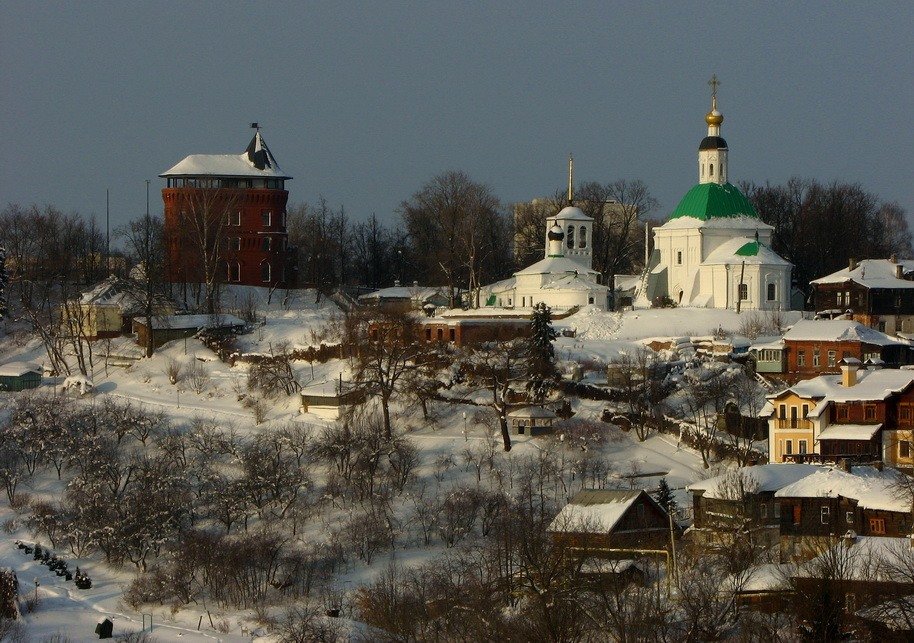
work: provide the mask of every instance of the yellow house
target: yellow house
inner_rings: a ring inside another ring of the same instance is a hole
[[[80,335],[90,341],[121,336],[132,332],[132,318],[140,313],[142,308],[138,288],[134,288],[129,280],[111,276],[84,293],[80,297],[66,302],[59,307],[61,325],[68,328],[70,332]],[[174,313],[174,306],[163,297],[156,304],[153,312],[157,315],[169,315]]]

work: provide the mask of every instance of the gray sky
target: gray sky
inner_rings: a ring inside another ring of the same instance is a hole
[[[250,138],[249,123],[257,120],[281,167],[292,175],[290,200],[315,202],[320,194],[358,219],[374,213],[390,223],[399,204],[436,173],[456,168],[489,185],[505,203],[545,195],[564,184],[568,152],[575,153],[577,180],[643,179],[668,213],[697,178],[696,153],[709,103],[708,77],[717,73],[732,180],[783,182],[792,175],[857,182],[886,200],[896,200],[913,216],[914,3],[611,3],[327,2],[317,3],[81,2],[65,4],[0,2],[0,129],[4,152],[0,158],[0,203],[49,204],[103,217],[105,189],[110,187],[113,225],[144,212],[144,179],[152,179],[152,210],[161,212],[159,174],[190,153],[241,153]]]

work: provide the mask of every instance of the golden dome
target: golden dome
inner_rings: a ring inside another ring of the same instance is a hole
[[[706,123],[710,126],[720,126],[723,121],[723,116],[716,108],[709,111],[705,117]]]

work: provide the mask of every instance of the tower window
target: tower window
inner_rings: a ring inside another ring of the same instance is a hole
[[[262,251],[267,252],[271,250],[271,238],[267,236],[262,238],[261,247]]]
[[[770,282],[767,286],[767,301],[776,301],[776,284]]]
[[[574,239],[575,229],[573,225],[569,225],[567,231],[566,240],[567,238],[567,246],[570,250],[574,248]]]
[[[269,282],[271,279],[271,266],[269,262],[266,261],[261,264],[261,277],[263,282]]]
[[[682,251],[677,251],[676,256],[676,264],[678,265],[682,265]]]
[[[240,281],[240,263],[235,262],[231,262],[226,264],[227,270],[227,277],[228,281],[232,282],[236,282]]]
[[[230,212],[228,214],[228,225],[233,226],[241,226],[241,212],[239,209],[238,211]]]
[[[580,226],[579,233],[578,248],[587,248],[587,230],[585,226]]]
[[[714,164],[712,163],[710,164],[709,165],[709,176],[714,176]]]
[[[234,237],[230,239],[229,246],[231,250],[238,251],[241,249],[241,237]]]
[[[271,226],[272,222],[272,213],[269,211],[263,211],[261,216],[262,218],[262,224],[265,228]]]

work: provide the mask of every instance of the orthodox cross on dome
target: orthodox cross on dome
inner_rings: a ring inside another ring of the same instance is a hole
[[[573,205],[573,157],[571,153],[569,153],[568,185],[567,196],[568,204],[569,206]]]
[[[712,89],[712,105],[716,107],[717,89],[721,83],[720,82],[714,73],[711,78],[708,82],[708,84]]]

